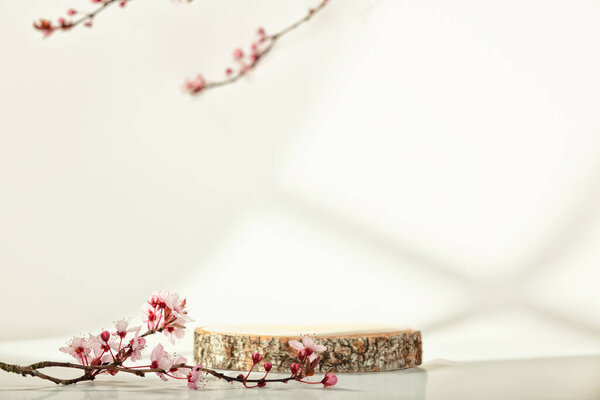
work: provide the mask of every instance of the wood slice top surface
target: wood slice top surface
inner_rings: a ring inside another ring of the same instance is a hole
[[[264,355],[264,361],[270,361],[275,371],[288,372],[290,363],[297,362],[296,351],[288,345],[288,340],[297,339],[304,335],[310,335],[316,343],[327,346],[327,351],[321,354],[321,360],[316,372],[355,372],[386,371],[412,367],[420,365],[422,356],[421,336],[420,332],[407,328],[389,325],[240,325],[199,327],[195,330],[194,349],[195,360],[210,368],[234,370],[246,370],[252,365],[251,354],[256,350]]]
[[[196,329],[202,331],[209,333],[213,333],[235,335],[250,335],[280,337],[292,337],[296,338],[305,335],[309,335],[315,337],[331,337],[375,335],[393,335],[410,329],[406,327],[401,327],[390,325],[364,324],[359,325],[341,324],[329,324],[325,325],[235,325],[213,326],[200,327]]]

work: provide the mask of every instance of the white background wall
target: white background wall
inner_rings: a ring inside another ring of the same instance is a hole
[[[334,0],[319,17],[283,40],[258,69],[240,83],[190,99],[178,89],[184,78],[200,72],[220,78],[235,46],[248,46],[258,25],[275,31],[298,18],[315,0],[198,0],[186,6],[163,0],[133,0],[125,10],[108,9],[93,27],[42,39],[30,26],[38,16],[57,17],[69,7],[88,4],[81,0],[0,0],[0,292],[2,296],[0,340],[71,336],[99,329],[125,315],[139,321],[139,307],[148,293],[164,287],[187,294],[197,324],[260,323],[385,322],[423,329],[426,358],[476,359],[600,353],[600,74],[600,3],[593,1],[454,1]]]

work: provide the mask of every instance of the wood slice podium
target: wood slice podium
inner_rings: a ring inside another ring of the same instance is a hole
[[[315,326],[285,326],[281,325],[251,326],[210,326],[196,328],[194,340],[194,359],[209,368],[231,370],[248,370],[252,365],[251,354],[256,350],[265,356],[263,360],[273,363],[273,371],[288,372],[290,364],[297,361],[295,350],[289,346],[288,341],[294,339],[298,340],[301,335],[310,335],[316,343],[327,346],[327,351],[321,354],[321,360],[316,372],[365,372],[388,371],[420,366],[422,359],[422,344],[420,331],[384,325],[337,325]]]

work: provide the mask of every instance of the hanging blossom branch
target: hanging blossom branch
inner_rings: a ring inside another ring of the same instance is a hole
[[[325,346],[315,344],[309,336],[302,337],[301,341],[291,340],[289,345],[298,351],[299,363],[293,363],[290,367],[291,375],[283,378],[267,379],[273,365],[269,362],[263,362],[264,375],[259,378],[249,376],[264,357],[258,351],[252,354],[253,365],[247,373],[231,376],[205,367],[201,364],[189,365],[185,357],[167,353],[162,344],[158,344],[151,352],[150,363],[139,365],[125,365],[127,361],[134,362],[141,360],[141,353],[146,347],[146,337],[161,332],[173,343],[185,335],[185,323],[193,320],[187,315],[186,301],[177,294],[164,291],[152,293],[144,307],[144,320],[147,330],[140,334],[142,326],[130,328],[128,321],[117,321],[114,332],[103,331],[98,335],[90,335],[86,338],[79,337],[73,338],[67,346],[59,349],[75,358],[78,363],[44,361],[24,366],[0,362],[0,369],[7,372],[36,377],[62,385],[69,385],[84,381],[94,381],[98,375],[115,375],[119,373],[128,373],[143,377],[148,373],[154,373],[165,381],[169,379],[186,380],[188,388],[196,390],[205,384],[208,375],[233,383],[237,382],[248,388],[257,388],[264,387],[269,383],[286,383],[293,381],[308,384],[321,384],[325,387],[334,386],[337,382],[336,374],[328,373],[319,381],[310,381],[306,379],[313,375],[320,359],[318,354],[326,350]],[[82,371],[83,375],[72,379],[60,379],[39,371],[51,367],[57,367]]]
[[[56,31],[60,30],[65,31],[70,30],[75,27],[82,24],[87,27],[92,27],[94,19],[97,15],[110,6],[117,3],[123,8],[130,0],[91,0],[91,2],[99,6],[92,11],[86,12],[72,8],[68,9],[66,13],[68,17],[59,17],[56,22],[43,18],[33,24],[34,28],[40,31],[47,37]]]
[[[189,93],[194,95],[209,89],[231,84],[237,81],[257,66],[262,59],[268,54],[279,41],[283,37],[308,21],[328,4],[330,0],[321,0],[317,6],[309,9],[307,13],[300,19],[278,32],[269,35],[264,28],[257,29],[257,38],[251,43],[249,51],[245,52],[240,48],[234,49],[233,56],[236,66],[225,68],[225,78],[218,80],[206,80],[203,75],[199,74],[195,77],[184,82],[184,89]],[[66,11],[67,16],[58,18],[56,22],[46,19],[42,19],[34,23],[34,27],[48,37],[57,30],[68,31],[79,25],[91,27],[96,16],[111,5],[118,4],[123,8],[130,0],[91,0],[92,3],[98,4],[97,8],[89,12],[84,12],[72,8]],[[177,3],[185,2],[182,0],[172,0]]]
[[[233,53],[233,57],[237,64],[236,68],[228,67],[225,70],[226,79],[213,81],[208,81],[199,73],[195,78],[186,80],[183,88],[191,94],[197,94],[205,90],[226,85],[231,84],[237,81],[257,66],[262,59],[269,53],[282,37],[289,33],[308,21],[328,4],[329,0],[322,0],[317,7],[309,9],[307,13],[304,17],[278,32],[273,34],[267,34],[264,28],[257,29],[257,39],[253,41],[247,54],[240,48],[235,49]]]

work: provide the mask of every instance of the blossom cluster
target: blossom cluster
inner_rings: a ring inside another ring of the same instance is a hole
[[[319,363],[320,357],[318,354],[327,350],[326,346],[317,344],[308,336],[302,336],[301,341],[293,340],[289,341],[290,346],[298,351],[297,356],[300,360],[300,364],[296,363],[292,363],[290,366],[291,373],[300,381],[304,383],[314,383],[301,380],[305,377],[314,375],[314,371],[317,367]],[[333,386],[337,383],[337,376],[332,373],[326,373],[323,379],[318,383],[322,383],[324,387]]]
[[[233,83],[256,67],[261,58],[269,52],[279,38],[311,18],[313,14],[323,8],[330,0],[321,0],[319,6],[309,9],[306,15],[298,21],[282,31],[272,34],[267,34],[264,28],[261,27],[256,30],[256,37],[251,43],[248,50],[246,51],[239,47],[234,49],[232,54],[235,66],[229,66],[225,68],[226,79],[210,83],[206,80],[202,74],[198,74],[193,78],[185,80],[183,86],[184,90],[193,95],[211,87],[219,86],[230,83]]]
[[[146,342],[145,338],[139,336],[141,327],[137,327],[128,329],[129,321],[121,320],[116,322],[114,332],[104,331],[97,335],[90,335],[86,338],[76,337],[72,339],[68,346],[59,348],[59,350],[71,355],[79,362],[84,365],[100,365],[106,363],[114,362],[119,360],[121,363],[130,357],[132,361],[138,361],[141,357],[141,352],[146,346]],[[128,334],[133,332],[134,336],[127,342],[126,338]]]
[[[311,384],[323,384],[324,387],[334,386],[337,382],[337,376],[332,373],[326,373],[321,381],[307,381],[306,378],[314,375],[314,371],[318,366],[320,358],[318,354],[326,351],[326,346],[321,345],[314,343],[313,339],[308,336],[303,336],[300,341],[294,340],[290,340],[288,344],[293,348],[297,350],[297,357],[301,363],[291,363],[290,368],[291,376],[280,381],[286,382],[292,379],[302,383]],[[248,385],[248,378],[256,365],[262,361],[263,355],[255,351],[251,356],[253,364],[251,368],[246,374],[239,374],[236,379],[243,383],[246,388],[263,387],[267,385],[267,377],[272,368],[272,362],[264,362],[263,367],[265,373],[263,377],[256,381],[255,385]]]
[[[173,344],[176,338],[182,338],[185,332],[185,322],[191,321],[186,309],[186,301],[177,294],[162,290],[151,295],[143,307],[144,313],[144,320],[147,324],[148,331],[140,336],[141,326],[129,328],[129,322],[125,320],[116,321],[114,332],[104,331],[97,335],[90,335],[86,338],[80,337],[74,337],[67,346],[58,349],[71,355],[80,363],[86,366],[95,366],[113,364],[128,369],[123,365],[129,358],[133,363],[141,359],[141,352],[146,348],[146,339],[143,337],[156,332],[163,332]],[[155,373],[162,379],[166,381],[168,377],[188,380],[188,386],[193,389],[197,389],[197,383],[202,378],[199,372],[202,368],[201,363],[189,369],[180,366],[187,364],[187,359],[182,356],[173,355],[166,352],[162,344],[158,344],[152,351],[150,357],[150,364],[142,367],[159,370]],[[98,370],[94,374],[106,373],[114,375],[119,371],[114,369]],[[131,333],[133,338],[127,338]]]
[[[90,12],[86,12],[73,8],[67,9],[64,17],[59,17],[55,22],[47,19],[41,19],[34,23],[34,28],[42,32],[46,37],[58,30],[67,31],[80,24],[82,24],[87,27],[92,27],[95,15],[103,9],[114,3],[119,4],[120,7],[125,7],[130,0],[90,0],[92,4],[97,5],[96,9]]]
[[[191,368],[182,366],[187,364],[187,360],[186,357],[173,355],[166,352],[161,344],[157,344],[153,350],[150,357],[150,364],[148,368],[162,370],[154,373],[164,381],[168,380],[167,376],[176,379],[187,379],[189,388],[196,390],[198,389],[197,383],[205,376],[199,372],[203,367],[200,363]]]
[[[225,69],[224,74],[230,79],[235,79],[247,73],[255,67],[261,58],[271,47],[273,43],[273,36],[267,36],[264,28],[257,29],[257,37],[251,44],[247,52],[238,47],[232,53],[232,57],[235,63],[235,67],[230,66]],[[184,89],[191,94],[196,94],[207,87],[207,82],[201,73],[191,79],[187,79],[184,83]]]
[[[186,304],[186,300],[181,298],[177,293],[170,293],[164,290],[152,294],[143,308],[144,312],[143,321],[147,323],[147,327],[149,331],[162,331],[172,343],[175,343],[175,339],[184,337],[185,331],[185,323],[193,320],[187,315]]]

